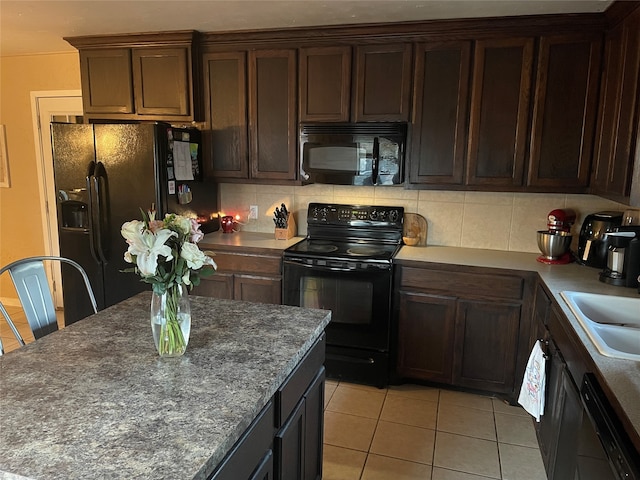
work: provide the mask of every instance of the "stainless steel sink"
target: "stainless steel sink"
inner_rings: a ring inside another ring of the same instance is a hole
[[[640,298],[604,295],[573,291],[562,291],[561,295],[585,331],[600,353],[610,357],[640,361]]]

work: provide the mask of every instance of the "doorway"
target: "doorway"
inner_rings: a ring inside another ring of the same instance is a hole
[[[50,122],[82,123],[83,108],[82,107],[81,90],[63,91],[37,91],[31,92],[31,102],[34,139],[40,198],[40,209],[42,213],[42,224],[45,255],[59,255],[58,231],[56,208],[56,198],[50,128]],[[59,265],[53,265],[48,273],[49,280],[53,286],[55,307],[59,309],[63,307],[61,275]]]

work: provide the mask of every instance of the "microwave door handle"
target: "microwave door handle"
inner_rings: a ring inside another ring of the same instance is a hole
[[[378,180],[379,158],[379,141],[378,137],[374,137],[373,141],[372,162],[372,185],[376,185]]]

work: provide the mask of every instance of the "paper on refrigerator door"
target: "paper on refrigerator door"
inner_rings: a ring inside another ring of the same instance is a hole
[[[194,180],[191,155],[189,142],[173,141],[173,148],[174,170],[176,180]]]

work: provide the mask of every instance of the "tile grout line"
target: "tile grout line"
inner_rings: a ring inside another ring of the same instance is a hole
[[[501,455],[500,451],[499,442],[498,429],[497,424],[495,406],[492,398],[491,404],[492,408],[492,414],[493,420],[494,430],[496,441],[496,445],[498,460],[498,467],[499,471],[500,479],[504,478],[503,472]]]
[[[441,395],[442,391],[441,389],[437,389],[438,393],[437,400],[436,413],[435,418],[434,431],[433,448],[431,462],[431,477],[433,477],[433,470],[435,467],[435,453],[437,444],[436,444],[438,436],[438,429],[440,410]]]
[[[388,394],[388,388],[384,388],[384,398],[380,410],[377,415],[376,424],[366,453],[365,460],[363,467],[360,473],[359,479],[362,480],[369,457],[371,450],[372,445],[380,422],[380,418],[385,405]]]

